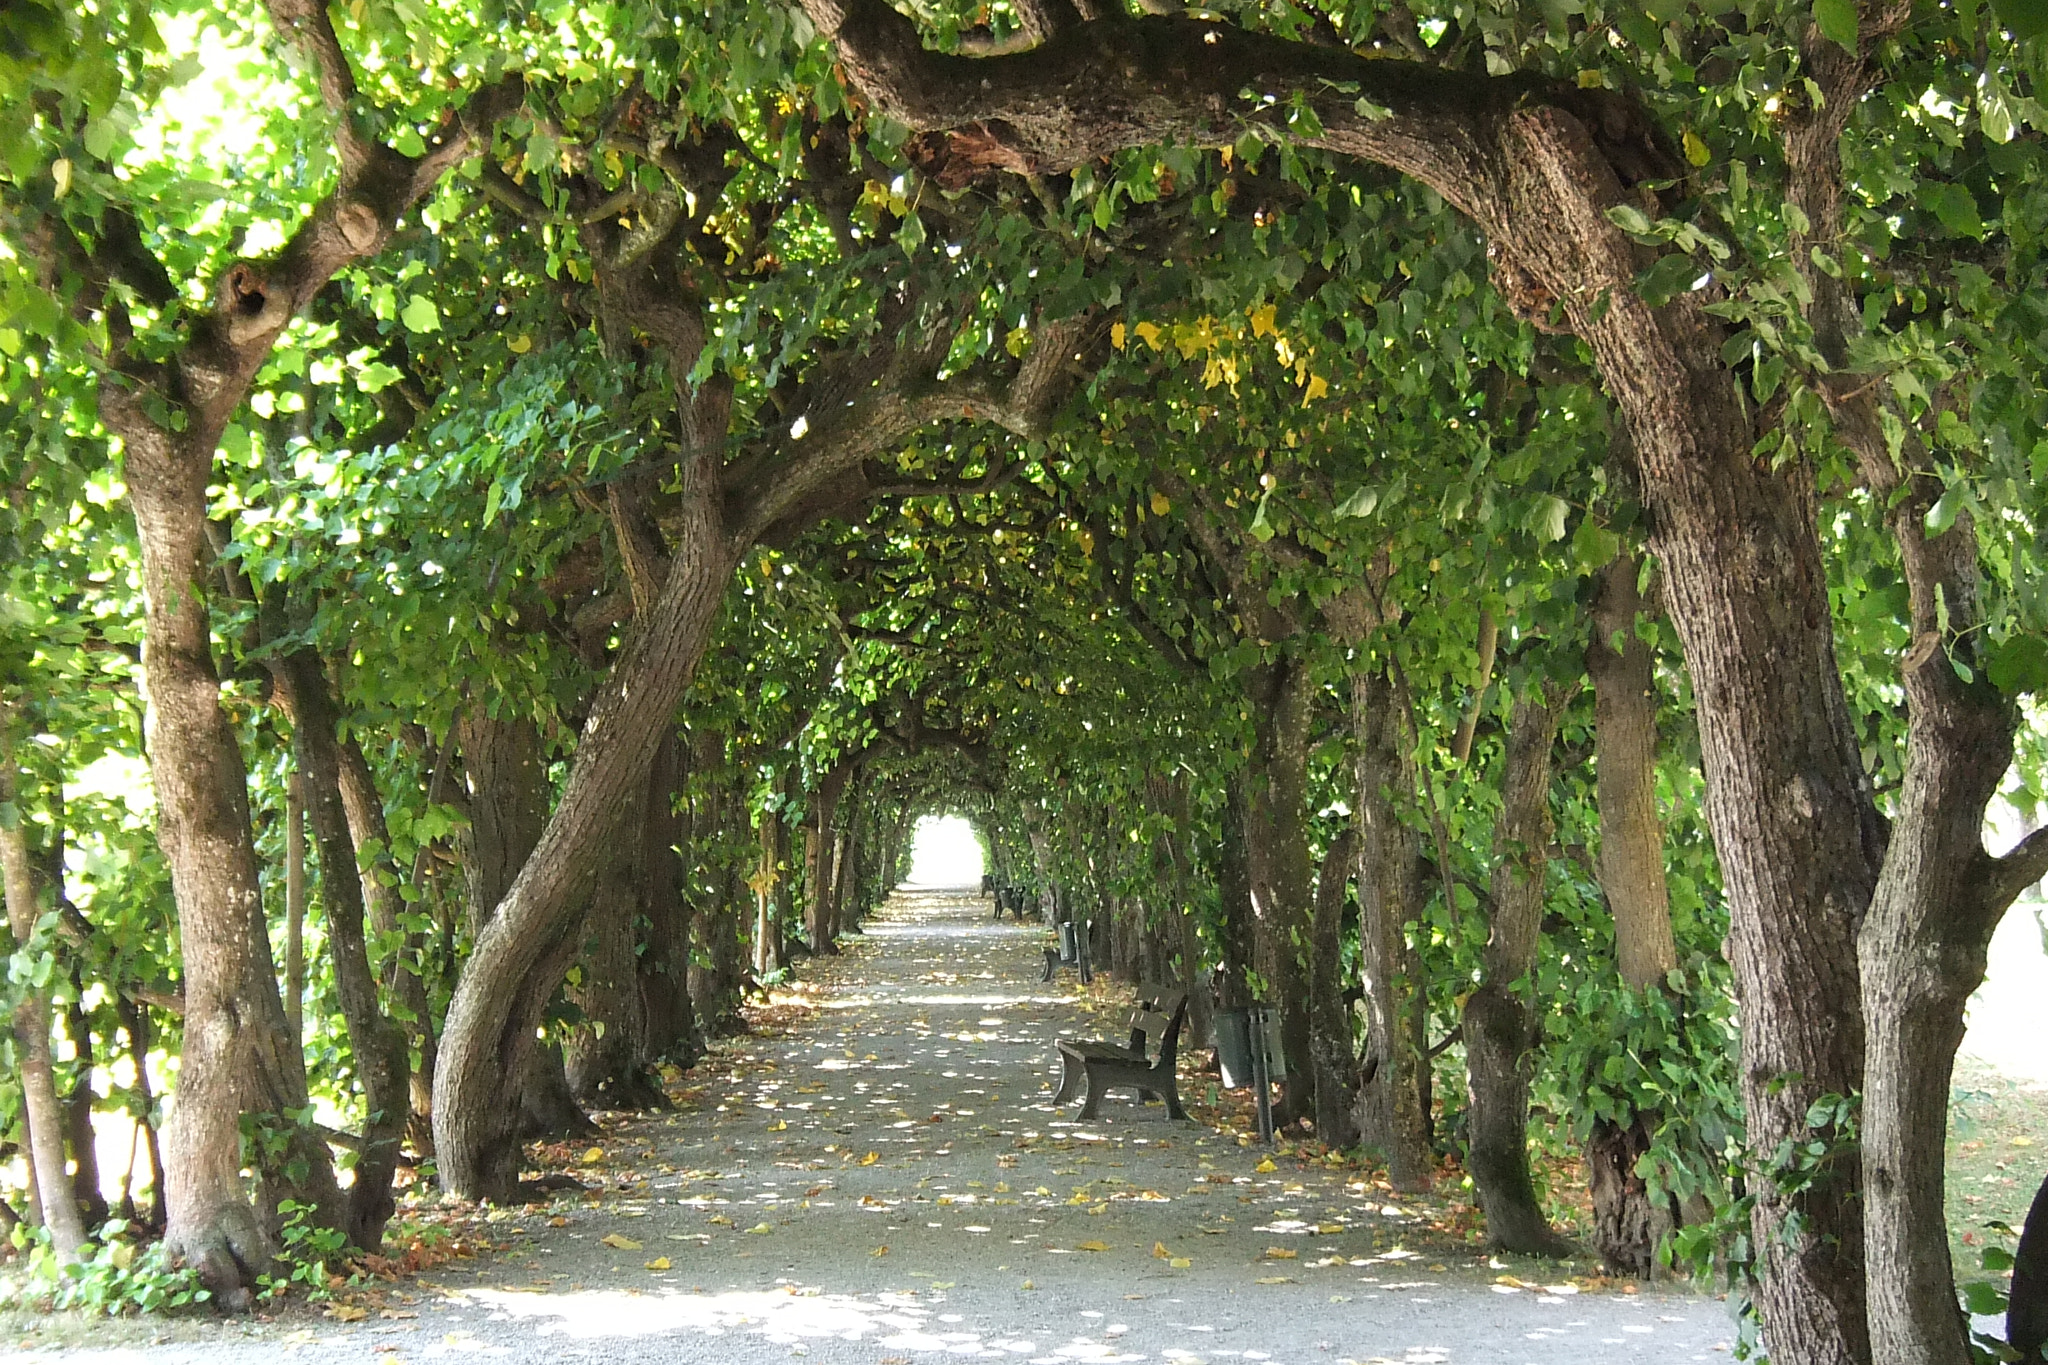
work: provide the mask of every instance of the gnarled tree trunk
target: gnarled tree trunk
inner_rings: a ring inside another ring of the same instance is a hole
[[[1426,1020],[1426,997],[1419,955],[1408,939],[1408,925],[1420,918],[1422,901],[1421,850],[1418,833],[1399,813],[1416,788],[1392,681],[1382,669],[1355,674],[1350,681],[1353,724],[1357,747],[1358,873],[1361,945],[1368,1027],[1357,1100],[1362,1142],[1387,1164],[1390,1184],[1399,1193],[1427,1193],[1434,1181],[1430,1138],[1427,1059],[1414,1023],[1419,1010]]]
[[[1300,959],[1312,916],[1312,874],[1306,824],[1308,731],[1312,717],[1313,683],[1304,662],[1285,659],[1254,669],[1246,694],[1253,714],[1254,740],[1244,785],[1246,866],[1255,930],[1255,965],[1271,986],[1286,1061],[1287,1075],[1274,1115],[1277,1127],[1317,1114],[1316,1073],[1310,1054],[1310,1015],[1307,974]]]
[[[623,1110],[660,1108],[666,1104],[659,1087],[646,1074],[647,1024],[643,1003],[636,925],[641,906],[648,784],[642,783],[629,794],[620,817],[621,836],[611,857],[599,868],[585,918],[580,981],[568,991],[583,1017],[564,1039],[563,1054],[570,1090],[580,1104],[596,1109]]]
[[[1493,842],[1495,864],[1490,889],[1490,932],[1484,955],[1484,980],[1466,1000],[1462,1023],[1469,1079],[1468,1166],[1485,1216],[1490,1247],[1534,1255],[1565,1256],[1574,1249],[1551,1229],[1536,1198],[1527,1155],[1529,1060],[1536,1025],[1528,1004],[1529,982],[1538,960],[1549,846],[1554,832],[1549,807],[1551,751],[1566,703],[1562,695],[1518,698],[1513,709],[1501,788],[1501,811]]]
[[[336,994],[349,1035],[355,1071],[363,1086],[365,1114],[344,1227],[351,1245],[372,1253],[381,1247],[382,1231],[397,1207],[392,1189],[400,1146],[409,1117],[409,1061],[404,1033],[385,1015],[368,955],[362,887],[356,851],[342,797],[338,718],[319,658],[305,650],[275,656],[271,668],[292,721],[294,755],[318,852]]]
[[[665,736],[650,776],[640,881],[640,912],[648,924],[646,945],[638,965],[640,994],[646,1019],[645,1062],[650,1065],[667,1062],[688,1069],[705,1055],[705,1042],[688,990],[689,910],[683,887],[685,862],[682,850],[694,840],[694,824],[679,802],[684,786],[682,741],[672,732]]]

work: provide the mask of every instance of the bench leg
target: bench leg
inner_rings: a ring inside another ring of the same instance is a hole
[[[1059,964],[1057,952],[1048,947],[1044,952],[1044,967],[1040,982],[1050,982]]]
[[[1099,1073],[1091,1071],[1087,1075],[1087,1086],[1085,1099],[1078,1116],[1082,1120],[1092,1120],[1098,1117],[1099,1103],[1103,1093],[1107,1088],[1107,1083],[1098,1080]]]
[[[1073,1099],[1078,1092],[1086,1065],[1070,1053],[1061,1052],[1062,1076],[1058,1089],[1053,1097],[1053,1103],[1060,1104]]]
[[[1177,1090],[1177,1083],[1170,1081],[1163,1092],[1169,1118],[1176,1120],[1184,1120],[1188,1117],[1181,1105]]]

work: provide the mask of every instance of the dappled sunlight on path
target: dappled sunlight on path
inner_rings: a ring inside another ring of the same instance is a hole
[[[903,890],[839,956],[806,963],[806,985],[780,996],[786,1031],[737,1041],[685,1079],[675,1113],[608,1119],[603,1139],[553,1153],[600,1191],[491,1215],[508,1248],[496,1261],[444,1272],[417,1306],[395,1315],[364,1297],[366,1320],[212,1329],[208,1339],[158,1345],[137,1359],[256,1362],[286,1351],[320,1361],[714,1359],[725,1363],[810,1359],[884,1365],[966,1358],[1061,1362],[1381,1362],[1512,1365],[1721,1359],[1731,1329],[1719,1302],[1659,1287],[1633,1293],[1569,1282],[1559,1267],[1489,1264],[1431,1230],[1431,1208],[1395,1200],[1359,1173],[1281,1159],[1118,1092],[1090,1124],[1051,1104],[1056,1036],[1114,1036],[1127,992],[1101,979],[1087,992],[1069,975],[1039,984],[1043,927],[993,923],[987,900],[969,891]],[[1193,1100],[1213,1082],[1184,1068],[1183,1095]]]

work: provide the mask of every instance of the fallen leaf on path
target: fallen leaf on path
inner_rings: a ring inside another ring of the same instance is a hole
[[[1277,1167],[1270,1157],[1261,1161],[1254,1169],[1259,1173],[1272,1173],[1276,1171]]]
[[[611,1233],[599,1239],[602,1244],[621,1250],[636,1250],[641,1249],[642,1243],[618,1233]]]
[[[770,1233],[773,1229],[771,1224],[764,1222],[747,1229],[747,1233],[757,1235]]]
[[[1162,1241],[1156,1241],[1151,1253],[1155,1258],[1162,1259],[1170,1259],[1170,1254],[1167,1248],[1166,1249]]]
[[[879,1160],[879,1156],[878,1152],[870,1151],[860,1159],[859,1164],[862,1166],[870,1166],[874,1164]]]
[[[665,1271],[671,1268],[671,1260],[665,1256],[656,1258],[645,1263],[645,1268],[652,1271]]]
[[[604,1158],[604,1150],[600,1147],[591,1147],[582,1154],[582,1164],[595,1164],[601,1162]]]
[[[1261,1277],[1256,1279],[1255,1283],[1263,1285],[1277,1285],[1291,1282],[1290,1277],[1278,1276],[1272,1277]]]
[[[341,1322],[356,1322],[368,1318],[368,1310],[359,1306],[334,1302],[326,1309],[326,1317]]]
[[[1186,1269],[1191,1267],[1191,1259],[1186,1257],[1174,1257],[1169,1260],[1169,1264],[1171,1268],[1180,1269]]]
[[[1107,1245],[1099,1240],[1091,1240],[1077,1244],[1077,1249],[1092,1252],[1104,1252],[1108,1250]]]
[[[889,1255],[889,1248],[886,1244],[874,1248],[869,1254],[873,1257],[879,1257]]]
[[[1297,1259],[1299,1254],[1296,1250],[1269,1246],[1263,1254],[1266,1259],[1285,1260]]]

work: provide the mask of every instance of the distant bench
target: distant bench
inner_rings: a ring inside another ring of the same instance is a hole
[[[1129,1016],[1129,1043],[1059,1039],[1056,1046],[1063,1062],[1063,1076],[1053,1103],[1067,1102],[1086,1089],[1080,1119],[1096,1119],[1101,1098],[1113,1085],[1138,1089],[1141,1100],[1164,1099],[1170,1119],[1186,1119],[1177,1092],[1177,1046],[1188,1006],[1185,991],[1141,987],[1139,1006]]]

